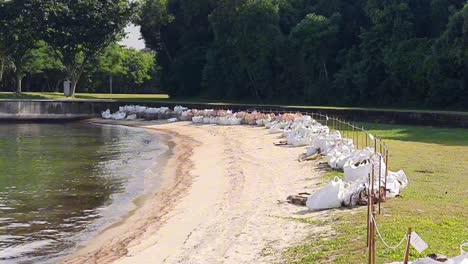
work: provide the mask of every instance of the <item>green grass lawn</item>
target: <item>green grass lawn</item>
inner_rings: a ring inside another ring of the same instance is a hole
[[[451,256],[455,256],[460,254],[459,246],[468,240],[468,129],[449,129],[425,127],[374,124],[364,124],[372,134],[377,135],[385,140],[390,150],[390,169],[395,171],[399,169],[404,169],[409,179],[409,186],[403,190],[402,198],[394,198],[382,204],[382,214],[377,216],[377,221],[383,236],[391,244],[397,244],[406,232],[408,227],[412,227],[428,244],[429,248],[421,254],[411,250],[411,260],[432,253],[439,253]],[[331,210],[329,218],[320,222],[310,219],[312,225],[328,224],[332,226],[337,234],[334,235],[323,234],[309,238],[303,245],[292,248],[285,254],[291,263],[367,263],[366,234],[366,206],[349,210]],[[397,250],[388,250],[377,238],[377,263],[383,263],[393,261],[403,261],[404,245]],[[327,171],[324,175],[324,181],[328,180],[343,173]]]
[[[38,99],[61,100],[87,100],[109,99],[127,101],[149,101],[165,99],[169,99],[169,95],[165,94],[109,94],[87,93],[77,93],[74,98],[68,98],[63,95],[63,93],[43,92],[26,92],[19,94],[8,92],[0,92],[0,99]]]

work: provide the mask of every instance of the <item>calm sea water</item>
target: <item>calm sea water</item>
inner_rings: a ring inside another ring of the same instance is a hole
[[[157,187],[160,178],[156,164],[168,149],[159,136],[142,130],[122,127],[100,126],[78,123],[66,124],[0,124],[0,263],[55,263],[63,256],[70,253],[79,245],[113,223],[121,219],[134,207],[132,200],[139,195]]]

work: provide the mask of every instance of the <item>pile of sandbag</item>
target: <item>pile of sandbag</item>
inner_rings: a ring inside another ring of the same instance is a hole
[[[401,190],[406,187],[408,183],[408,179],[403,170],[396,172],[389,171],[386,178],[387,169],[381,154],[375,153],[373,148],[366,148],[362,150],[355,150],[352,141],[343,139],[327,152],[327,156],[328,162],[332,168],[343,168],[344,174],[344,179],[342,180],[337,177],[332,181],[321,189],[309,197],[306,205],[313,210],[336,208],[343,206],[354,206],[359,204],[359,200],[370,195],[380,196],[378,193],[385,191],[387,198],[394,197],[400,194]],[[370,177],[373,171],[374,180],[372,183]],[[373,188],[375,193],[371,194],[369,190]]]
[[[126,113],[122,112],[119,112],[111,113],[109,109],[105,110],[107,111],[102,112],[102,117],[105,119],[107,119],[122,120],[126,118]]]
[[[188,109],[181,106],[176,106],[173,111],[167,107],[159,107],[157,108],[153,107],[149,107],[134,105],[127,105],[119,107],[118,111],[112,114],[109,109],[101,113],[104,119],[113,119],[118,120],[127,119],[131,120],[138,119],[152,120],[169,119],[177,118],[177,121],[180,120],[179,117],[188,114],[184,112]]]
[[[333,169],[343,169],[344,165],[348,161],[355,151],[355,148],[352,140],[351,139],[341,138],[343,139],[336,140],[334,143],[334,147],[330,149],[326,152],[327,162],[329,166]],[[325,146],[327,145],[325,142]]]
[[[287,113],[280,115],[276,115],[273,113],[264,113],[257,111],[248,112],[242,111],[235,113],[230,110],[226,110],[204,109],[205,110],[191,109],[179,105],[171,109],[167,107],[149,107],[134,105],[126,105],[120,107],[116,113],[112,114],[109,109],[101,113],[104,119],[123,119],[130,116],[130,119],[160,120],[162,119],[182,121],[191,121],[194,123],[205,124],[228,125],[247,125],[266,126],[267,128],[276,127],[272,129],[278,133],[283,133],[285,128],[295,121],[297,123],[306,120],[312,121],[310,117],[305,118],[301,113]]]

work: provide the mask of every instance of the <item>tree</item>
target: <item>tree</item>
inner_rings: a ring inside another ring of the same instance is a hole
[[[92,81],[90,84],[92,90],[98,89],[103,83],[107,82],[107,77],[112,76],[112,78],[119,86],[120,91],[129,92],[135,92],[138,87],[152,79],[155,66],[155,54],[150,51],[142,51],[125,47],[116,43],[114,43],[104,50],[98,57],[94,65],[90,70],[89,74]]]
[[[214,39],[205,69],[204,76],[207,85],[215,89],[223,87],[228,91],[219,90],[215,92],[234,97],[243,97],[250,96],[260,102],[272,95],[272,91],[275,84],[274,79],[273,62],[281,35],[279,27],[279,10],[276,2],[269,0],[254,1],[249,0],[241,1],[221,1],[219,5],[210,16],[210,21],[214,34]]]
[[[300,75],[297,77],[303,80],[304,95],[317,101],[318,98],[327,99],[321,91],[322,86],[328,86],[331,81],[328,68],[329,61],[333,61],[330,52],[332,52],[336,42],[336,35],[338,31],[338,27],[339,15],[336,14],[331,20],[325,17],[314,14],[308,14],[304,19],[293,28],[290,35],[294,49],[299,53],[299,58],[302,63],[299,70]]]
[[[47,21],[45,39],[54,50],[66,69],[67,76],[71,82],[71,94],[66,96],[74,96],[77,84],[87,64],[99,54],[102,50],[121,37],[122,37],[124,28],[130,21],[135,5],[126,0],[48,0],[43,7],[43,12],[47,14],[46,21]]]
[[[450,106],[459,108],[465,106],[468,99],[468,7],[468,2],[462,8],[451,16],[447,25],[446,29],[440,37],[435,42],[433,48],[432,67],[427,73],[427,77],[431,82],[429,93],[426,99],[428,103],[433,104]]]
[[[26,61],[31,50],[34,49],[39,37],[41,18],[42,13],[38,11],[38,2],[34,0],[18,0],[16,1],[4,1],[0,2],[0,49],[3,54],[1,61],[1,71],[3,76],[3,68],[6,62],[10,62],[15,74],[16,82],[16,92],[21,94],[22,88],[22,81],[27,72],[26,68],[27,64]]]
[[[199,94],[202,88],[202,71],[206,61],[206,55],[213,38],[213,34],[208,19],[210,13],[212,12],[217,1],[213,0],[199,0],[195,1],[175,0],[146,0],[143,3],[138,22],[141,27],[141,32],[147,46],[158,53],[158,62],[162,67],[161,80],[165,86],[170,87],[171,94],[189,96]]]
[[[7,59],[4,51],[0,46],[0,83],[2,82],[6,64],[7,64]]]
[[[33,76],[41,76],[41,79],[46,81],[48,86],[50,85],[50,81],[55,82],[54,89],[57,92],[61,82],[66,78],[65,69],[61,61],[56,58],[55,53],[47,43],[41,40],[36,43],[35,48],[28,53],[25,58],[25,65],[24,70],[28,75]]]
[[[144,51],[140,51],[129,48],[125,48],[124,51],[124,59],[123,63],[126,70],[125,79],[131,84],[138,85],[150,80],[152,76],[150,75],[153,70],[155,61],[155,57],[152,53]]]
[[[313,103],[341,105],[349,105],[425,107],[453,107],[466,109],[468,68],[466,30],[466,0],[236,0],[143,0],[138,21],[147,46],[156,52],[161,86],[173,96],[198,96],[227,99],[292,103]]]

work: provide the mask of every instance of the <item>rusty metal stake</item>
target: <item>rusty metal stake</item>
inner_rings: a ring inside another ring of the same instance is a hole
[[[412,245],[410,245],[412,229],[413,228],[409,227],[408,230],[407,246],[405,252],[404,260],[404,264],[408,264],[409,259],[410,247]]]

